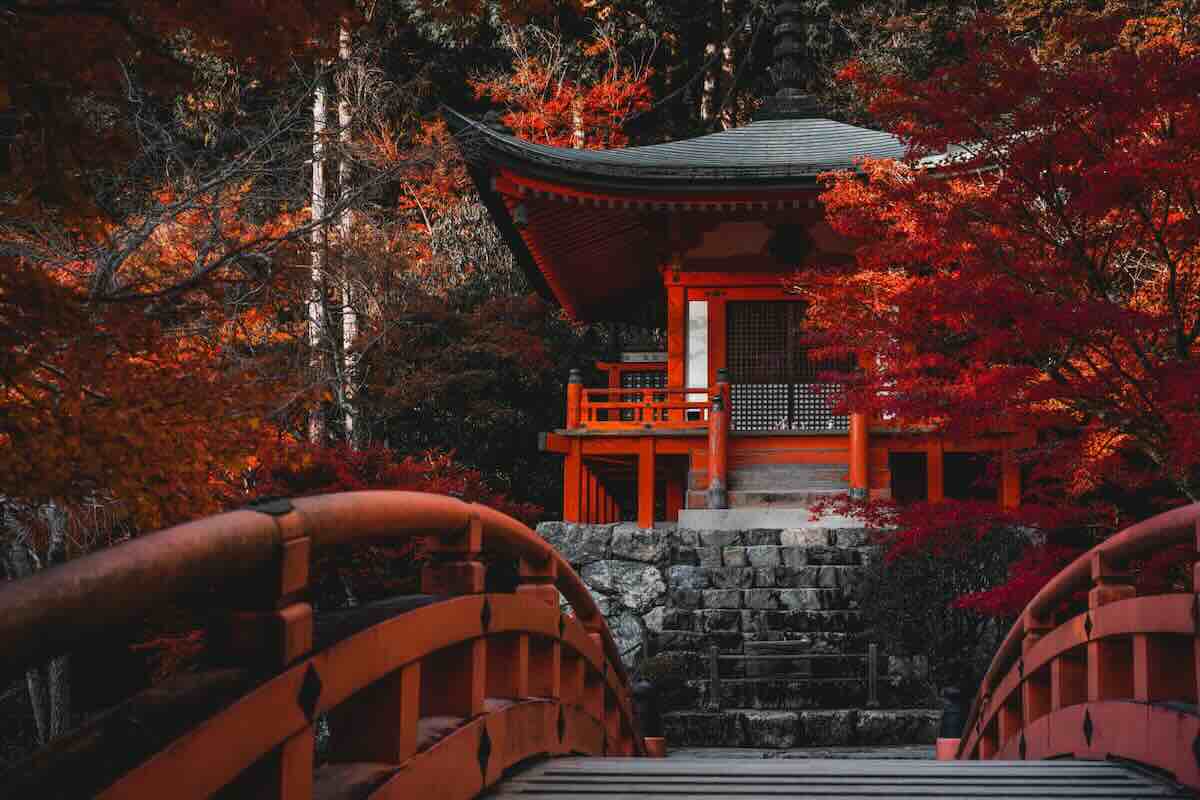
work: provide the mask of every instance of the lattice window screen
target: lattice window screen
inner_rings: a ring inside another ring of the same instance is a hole
[[[667,371],[631,371],[621,372],[620,381],[622,389],[648,389],[665,388],[667,384]],[[619,399],[623,402],[643,402],[645,398],[644,393],[638,392],[636,393],[622,393]],[[625,421],[633,421],[635,413],[633,409],[620,410],[620,420]],[[665,395],[651,395],[656,399],[665,400]]]
[[[648,388],[665,388],[667,384],[667,371],[627,371],[621,373],[621,388],[627,389]]]
[[[803,344],[804,307],[800,302],[778,302],[730,302],[727,307],[727,366],[731,383],[732,429],[743,431],[806,430],[844,431],[848,429],[848,417],[833,415],[830,410],[840,388],[835,384],[814,381],[822,372],[848,368],[849,364],[826,360],[818,361],[809,357],[810,347]]]

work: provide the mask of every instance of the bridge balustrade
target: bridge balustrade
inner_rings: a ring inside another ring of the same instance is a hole
[[[1200,715],[1197,711],[1200,646],[1197,639],[1200,598],[1194,591],[1138,596],[1130,565],[1176,545],[1200,545],[1200,503],[1166,512],[1127,529],[1081,555],[1038,592],[1014,624],[992,662],[973,705],[956,756],[960,759],[1041,759],[1071,757],[1082,759],[1125,759],[1170,774],[1178,783],[1200,789]],[[1192,558],[1193,590],[1200,569]]]
[[[472,797],[501,778],[505,770],[531,757],[550,755],[645,755],[626,674],[614,641],[590,592],[560,555],[523,524],[495,510],[442,496],[390,491],[361,492],[262,502],[254,506],[164,530],[70,562],[0,589],[0,678],[12,679],[31,666],[128,630],[157,606],[171,600],[209,611],[212,618],[206,637],[222,663],[241,667],[188,685],[238,687],[234,696],[179,731],[148,751],[132,726],[93,722],[89,732],[52,747],[7,777],[4,789],[18,796],[97,796],[102,798],[309,797]],[[423,595],[383,606],[315,616],[308,597],[312,553],[338,545],[399,543],[422,536],[431,555],[421,574]],[[486,556],[517,560],[520,581],[512,593],[485,592]],[[327,714],[334,733],[326,764],[314,770],[316,720]],[[80,752],[116,731],[132,734],[100,758],[87,759]],[[156,696],[133,698],[135,723],[171,692],[161,688]],[[83,763],[97,774],[76,774]],[[189,714],[170,712],[176,723]]]

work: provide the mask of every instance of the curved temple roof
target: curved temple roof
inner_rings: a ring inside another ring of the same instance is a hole
[[[857,169],[862,158],[906,158],[909,148],[893,135],[816,117],[761,119],[743,127],[681,141],[601,151],[555,147],[528,142],[443,107],[443,115],[462,152],[483,201],[533,286],[546,298],[558,301],[572,316],[580,320],[625,319],[649,293],[662,290],[661,266],[670,226],[666,218],[673,215],[689,228],[707,225],[698,217],[733,214],[805,216],[815,213],[819,174]]]
[[[762,119],[745,126],[695,138],[645,146],[605,150],[584,150],[549,146],[525,141],[498,131],[446,108],[444,114],[468,157],[482,155],[480,149],[514,162],[539,166],[564,176],[568,174],[600,180],[615,179],[656,185],[703,182],[707,187],[793,180],[807,183],[825,171],[854,169],[862,158],[905,158],[908,148],[894,135],[824,119]]]

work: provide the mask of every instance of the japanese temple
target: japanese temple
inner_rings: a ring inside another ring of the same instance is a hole
[[[487,207],[534,287],[580,322],[628,321],[652,303],[665,308],[665,352],[630,352],[596,365],[608,380],[585,388],[579,371],[570,377],[563,428],[542,435],[543,450],[564,455],[564,520],[600,523],[636,518],[642,528],[664,520],[704,529],[764,518],[769,510],[802,508],[830,493],[936,501],[947,496],[980,496],[974,478],[988,459],[997,459],[995,497],[1007,506],[1019,503],[1020,477],[1011,449],[1030,445],[1029,435],[1010,432],[964,441],[902,429],[860,413],[834,414],[839,387],[821,379],[839,366],[811,358],[804,334],[804,304],[785,285],[811,260],[851,259],[855,244],[836,235],[825,219],[817,176],[834,170],[855,170],[863,158],[904,158],[907,147],[893,135],[828,119],[805,90],[797,4],[785,1],[776,6],[775,93],[750,125],[685,140],[599,151],[546,146],[518,139],[494,124],[479,123],[449,110],[445,113]],[[740,508],[757,512],[735,523]]]

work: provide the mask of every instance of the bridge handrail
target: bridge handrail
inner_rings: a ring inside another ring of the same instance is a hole
[[[995,705],[993,696],[1033,644],[1056,628],[1055,613],[1081,591],[1090,590],[1089,608],[1095,609],[1110,602],[1132,596],[1131,576],[1121,573],[1130,562],[1168,547],[1185,543],[1196,544],[1200,535],[1200,502],[1171,510],[1133,525],[1082,553],[1041,589],[1027,605],[1009,631],[995,655],[985,675],[966,719],[965,732],[959,743],[957,758],[970,757],[970,750],[977,746],[977,737],[968,734],[980,726],[981,716],[987,713],[989,703]]]
[[[445,496],[399,491],[362,491],[308,497],[224,513],[145,535],[49,569],[22,580],[0,586],[0,676],[12,676],[23,669],[78,647],[83,642],[112,632],[113,627],[133,623],[167,599],[245,581],[281,559],[286,542],[310,538],[314,549],[349,543],[397,543],[423,536],[445,541],[466,535],[474,519],[478,520],[485,551],[515,557],[543,570],[582,623],[602,637],[605,654],[624,684],[628,679],[617,647],[589,590],[566,560],[524,524],[494,509]]]

